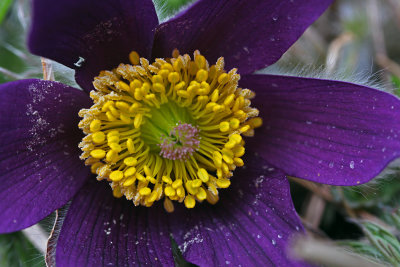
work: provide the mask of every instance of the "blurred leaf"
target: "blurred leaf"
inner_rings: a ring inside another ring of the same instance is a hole
[[[21,232],[15,232],[15,233],[0,235],[0,266],[21,267],[38,267],[45,266],[44,261],[44,257],[40,253],[25,237]]]
[[[392,84],[394,85],[395,89],[395,94],[398,96],[400,96],[400,78],[394,75],[392,75],[391,78]]]
[[[13,1],[14,0],[1,0],[0,3],[0,24],[1,24],[5,16],[10,8]]]
[[[362,225],[363,230],[368,239],[371,243],[386,259],[389,262],[395,266],[400,266],[400,244],[396,237],[391,233],[389,231],[378,225],[370,222],[363,222]]]
[[[175,266],[178,267],[193,267],[197,266],[197,265],[187,262],[183,257],[181,252],[176,242],[172,236],[171,234],[170,238],[172,250],[173,257],[175,262]]]

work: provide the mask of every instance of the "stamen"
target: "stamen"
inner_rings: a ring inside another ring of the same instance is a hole
[[[197,203],[205,200],[214,205],[218,200],[218,188],[226,188],[230,186],[233,170],[244,165],[242,158],[245,152],[243,136],[253,136],[254,128],[261,127],[262,121],[258,116],[258,110],[251,107],[250,100],[255,94],[247,89],[238,88],[239,76],[234,69],[228,72],[223,70],[224,61],[221,57],[215,65],[210,66],[206,59],[196,50],[193,61],[188,55],[179,55],[178,51],[174,50],[172,59],[157,59],[151,64],[135,52],[128,54],[132,65],[122,64],[112,71],[102,71],[93,83],[96,89],[90,94],[95,104],[89,109],[81,110],[79,114],[83,119],[78,125],[87,135],[79,145],[83,152],[81,156],[97,176],[98,180],[106,179],[111,185],[115,198],[124,196],[136,205],[151,206],[156,201],[164,197],[164,207],[169,213],[174,210],[173,200],[182,203],[188,208],[194,208]]]

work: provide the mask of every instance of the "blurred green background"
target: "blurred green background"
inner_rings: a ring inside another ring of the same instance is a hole
[[[283,57],[280,61],[262,72],[273,73],[280,72],[301,74],[305,76],[317,76],[346,80],[371,85],[394,94],[400,95],[400,0],[337,0],[329,9],[301,38]],[[291,179],[292,196],[296,207],[310,236],[326,241],[334,241],[333,244],[350,250],[373,261],[400,267],[400,247],[399,243],[400,231],[400,171],[398,161],[393,163],[375,180],[368,184],[356,187],[333,187],[295,179]],[[0,0],[0,83],[21,79],[43,77],[40,58],[30,54],[26,47],[26,38],[30,22],[30,9],[28,0]],[[44,233],[33,233],[19,232],[0,236],[0,266],[45,266],[41,247],[33,245],[29,239],[37,239],[39,235],[47,235],[51,229],[54,215],[39,224]],[[159,17],[162,21],[176,13],[188,0],[156,0]],[[53,62],[56,80],[72,85],[76,85],[73,79],[73,71]]]

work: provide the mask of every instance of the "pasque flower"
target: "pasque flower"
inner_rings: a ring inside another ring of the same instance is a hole
[[[29,47],[33,53],[49,58],[76,70],[76,80],[83,91],[55,82],[36,80],[24,80],[0,85],[0,199],[0,232],[23,230],[71,201],[58,237],[56,255],[57,266],[91,266],[174,265],[169,234],[175,239],[187,260],[201,266],[233,265],[238,266],[290,265],[303,264],[289,259],[286,252],[288,241],[293,234],[302,231],[301,223],[293,207],[286,175],[334,185],[355,185],[367,182],[375,176],[393,159],[399,156],[400,102],[393,96],[375,89],[344,82],[296,77],[252,74],[257,70],[274,63],[298,38],[309,25],[322,14],[332,1],[259,0],[199,0],[187,10],[166,22],[159,24],[152,2],[148,0],[110,1],[71,0],[65,1],[34,0],[32,29],[29,38]]]

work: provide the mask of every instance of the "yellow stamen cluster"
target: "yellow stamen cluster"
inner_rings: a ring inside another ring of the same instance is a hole
[[[188,54],[182,55],[175,49],[172,59],[157,59],[151,64],[144,58],[140,58],[136,52],[132,52],[129,57],[133,65],[121,64],[113,71],[102,71],[93,83],[95,88],[90,94],[95,104],[90,108],[81,110],[79,115],[83,118],[79,125],[86,135],[80,145],[83,152],[81,156],[100,180],[105,179],[110,182],[115,197],[124,196],[136,205],[150,206],[156,201],[164,197],[164,208],[171,213],[174,209],[172,200],[183,202],[187,208],[193,208],[197,202],[207,201],[213,204],[218,201],[218,188],[228,188],[233,169],[244,165],[242,158],[245,152],[242,135],[252,136],[255,128],[263,124],[258,115],[258,110],[250,107],[250,99],[255,95],[251,90],[238,88],[239,76],[234,69],[225,73],[223,58],[219,58],[215,65],[210,66],[206,60],[197,50],[194,54],[194,61]],[[165,138],[169,138],[174,146],[184,150],[186,144],[182,144],[172,135],[179,125],[183,128],[196,132],[187,143],[193,144],[184,157],[173,159],[163,156],[161,149],[171,149],[163,147]]]

